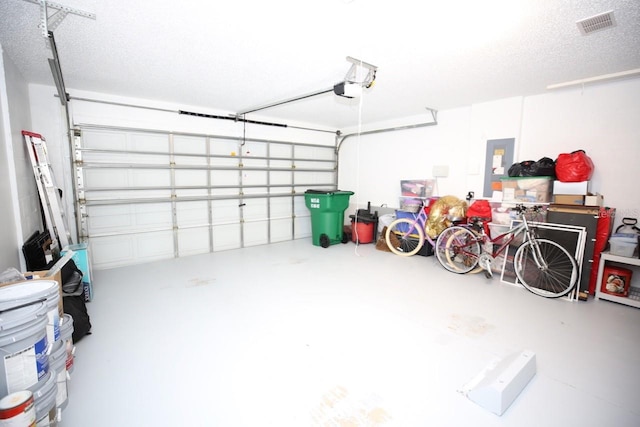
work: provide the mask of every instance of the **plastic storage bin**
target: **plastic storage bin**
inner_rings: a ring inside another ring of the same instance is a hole
[[[348,243],[348,238],[344,230],[344,213],[349,204],[349,197],[355,193],[348,191],[331,191],[307,190],[305,193],[305,203],[311,214],[312,230],[312,241],[313,245],[325,248],[333,244],[340,243]]]
[[[610,246],[610,253],[614,255],[629,257],[633,256],[635,251],[638,244],[638,236],[634,234],[613,234],[609,240]]]

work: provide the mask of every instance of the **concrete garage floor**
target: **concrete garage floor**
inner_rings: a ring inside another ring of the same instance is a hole
[[[94,332],[78,343],[68,405],[62,414],[61,427],[144,426],[288,427],[315,426],[617,426],[640,426],[640,310],[606,301],[575,302],[543,299],[515,286],[479,275],[456,275],[445,271],[434,257],[400,257],[374,249],[374,245],[337,244],[325,249],[313,246],[308,239],[94,272],[94,301],[88,304]],[[527,349],[536,353],[537,374],[501,417],[469,400],[459,390],[492,362]]]

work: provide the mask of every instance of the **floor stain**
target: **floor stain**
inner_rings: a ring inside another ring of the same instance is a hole
[[[382,427],[392,418],[385,409],[381,407],[381,399],[377,396],[373,394],[364,398],[358,398],[351,395],[346,388],[340,386],[336,386],[322,397],[321,402],[317,408],[312,414],[313,424],[314,427]]]
[[[188,281],[187,287],[194,287],[205,286],[213,283],[217,280],[213,278],[193,278]]]
[[[494,329],[495,325],[488,324],[484,318],[476,316],[466,316],[457,314],[453,314],[450,318],[448,329],[458,334],[470,337],[475,337],[482,336]]]

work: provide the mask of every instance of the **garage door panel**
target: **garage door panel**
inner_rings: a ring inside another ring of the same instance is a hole
[[[293,203],[291,197],[277,197],[269,200],[270,209],[270,213],[272,218],[291,217],[292,213],[292,209]]]
[[[229,197],[235,197],[233,198],[239,197],[238,192],[240,191],[236,188],[215,188],[215,187],[211,189],[211,194],[215,197],[220,196]]]
[[[271,185],[291,185],[293,182],[293,172],[275,171],[269,173],[270,180]]]
[[[194,201],[192,202],[179,202],[176,204],[177,222],[178,227],[208,224],[209,222],[209,210],[207,201]]]
[[[125,150],[129,148],[127,144],[128,138],[127,132],[89,130],[91,131],[83,131],[83,148],[117,150]]]
[[[135,236],[136,245],[137,251],[136,258],[145,262],[170,258],[174,256],[173,231],[164,231],[162,232],[145,233]]]
[[[88,210],[89,224],[93,234],[133,232],[141,230],[147,230],[155,228],[172,228],[172,220],[171,207],[169,203],[164,204],[147,204],[127,205],[105,206],[91,206]]]
[[[243,167],[264,168],[268,167],[268,161],[265,159],[255,159],[248,157],[246,157],[242,159]]]
[[[268,173],[265,171],[244,171],[242,175],[242,181],[243,185],[264,185],[267,183],[267,179]]]
[[[226,171],[216,171],[212,177],[211,181],[213,185],[231,185],[235,186],[239,185],[240,179],[240,174],[236,171]]]
[[[117,170],[103,169],[86,169],[84,172],[84,178],[87,189],[98,188],[103,188],[124,187],[130,185],[130,179],[128,171],[121,169]]]
[[[179,136],[175,135],[173,141],[174,149],[174,153],[179,154],[185,154],[200,155],[198,156],[186,156],[176,155],[174,160],[177,165],[206,165],[208,161],[206,156],[207,152],[207,143],[206,138],[198,137]]]
[[[148,233],[132,235],[105,237],[95,238],[91,240],[91,250],[93,267],[97,269],[111,268],[142,263],[171,258],[174,256],[173,249],[173,236],[171,231]]]
[[[269,230],[269,223],[265,220],[266,221],[246,222],[244,224],[244,247],[261,245],[269,243],[269,238],[268,234]]]
[[[153,203],[146,203],[144,204],[135,205],[133,214],[136,224],[152,227],[155,226],[165,226],[172,227],[172,218],[171,203],[161,203],[157,204]]]
[[[150,170],[144,169],[140,170],[122,169],[113,169],[115,168],[101,169],[87,168],[84,172],[86,190],[119,187],[146,187],[169,186],[171,182],[170,170]]]
[[[292,158],[293,149],[293,145],[275,143],[271,143],[269,149],[270,157],[279,158],[277,157],[284,158]]]
[[[300,185],[305,184],[311,186],[316,183],[329,183],[333,182],[334,173],[330,171],[328,172],[300,172],[296,173],[296,185]]]
[[[90,252],[92,259],[92,266],[97,269],[112,268],[138,263],[136,260],[135,242],[132,236],[119,236],[115,237],[91,238]]]
[[[254,195],[264,195],[268,193],[268,188],[269,187],[266,186],[262,187],[249,187],[244,189],[244,194],[249,196]]]
[[[89,206],[87,209],[88,222],[92,234],[99,234],[111,232],[125,231],[131,228],[134,224],[134,217],[131,211],[133,206],[127,205],[114,205],[110,206]]]
[[[270,237],[272,243],[291,240],[293,237],[292,230],[293,232],[293,218],[286,218],[282,219],[272,219],[270,222]]]
[[[164,190],[114,190],[106,191],[108,190],[94,191],[88,190],[85,196],[88,203],[97,202],[107,200],[130,199],[146,199],[163,198],[168,201],[170,199],[171,193],[169,189]]]
[[[294,213],[297,217],[298,216],[310,215],[308,208],[306,206],[305,197],[303,196],[301,197],[296,197],[294,200]]]
[[[214,141],[212,141],[210,150],[211,154],[222,155],[233,155],[230,153],[236,153],[236,156],[239,152],[240,145],[238,141],[229,139],[230,140],[224,139],[217,139]]]
[[[218,225],[213,227],[212,236],[214,252],[225,250],[238,249],[242,247],[240,235],[240,224],[230,224],[226,225]]]
[[[242,145],[243,151],[242,150],[243,156],[248,158],[252,156],[267,157],[268,155],[268,148],[266,144],[259,142],[249,140],[245,142],[243,146]]]
[[[207,186],[208,172],[205,170],[175,170],[175,185],[178,186]]]
[[[294,220],[294,226],[295,232],[294,239],[307,238],[312,235],[311,225],[311,221],[310,217],[296,217]]]
[[[209,235],[209,228],[201,227],[199,228],[195,228],[180,230],[178,230],[178,240],[179,256],[185,256],[206,253],[210,252]]]
[[[169,136],[149,133],[131,133],[129,139],[129,148],[134,151],[161,152],[169,152]]]
[[[335,154],[333,150],[329,150],[325,148],[315,147],[317,146],[312,146],[296,145],[294,150],[296,159],[297,158],[312,159],[327,160],[331,161],[335,158]]]
[[[244,219],[248,221],[265,219],[268,218],[268,203],[267,199],[245,199],[245,205],[243,208]]]
[[[239,200],[235,200],[216,200],[212,201],[212,212],[213,224],[239,223],[240,219]]]

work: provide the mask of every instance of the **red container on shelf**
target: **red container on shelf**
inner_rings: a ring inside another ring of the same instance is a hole
[[[630,282],[631,284],[632,271],[626,268],[611,266],[604,266],[601,288],[601,292],[622,297],[627,297],[629,292]]]

